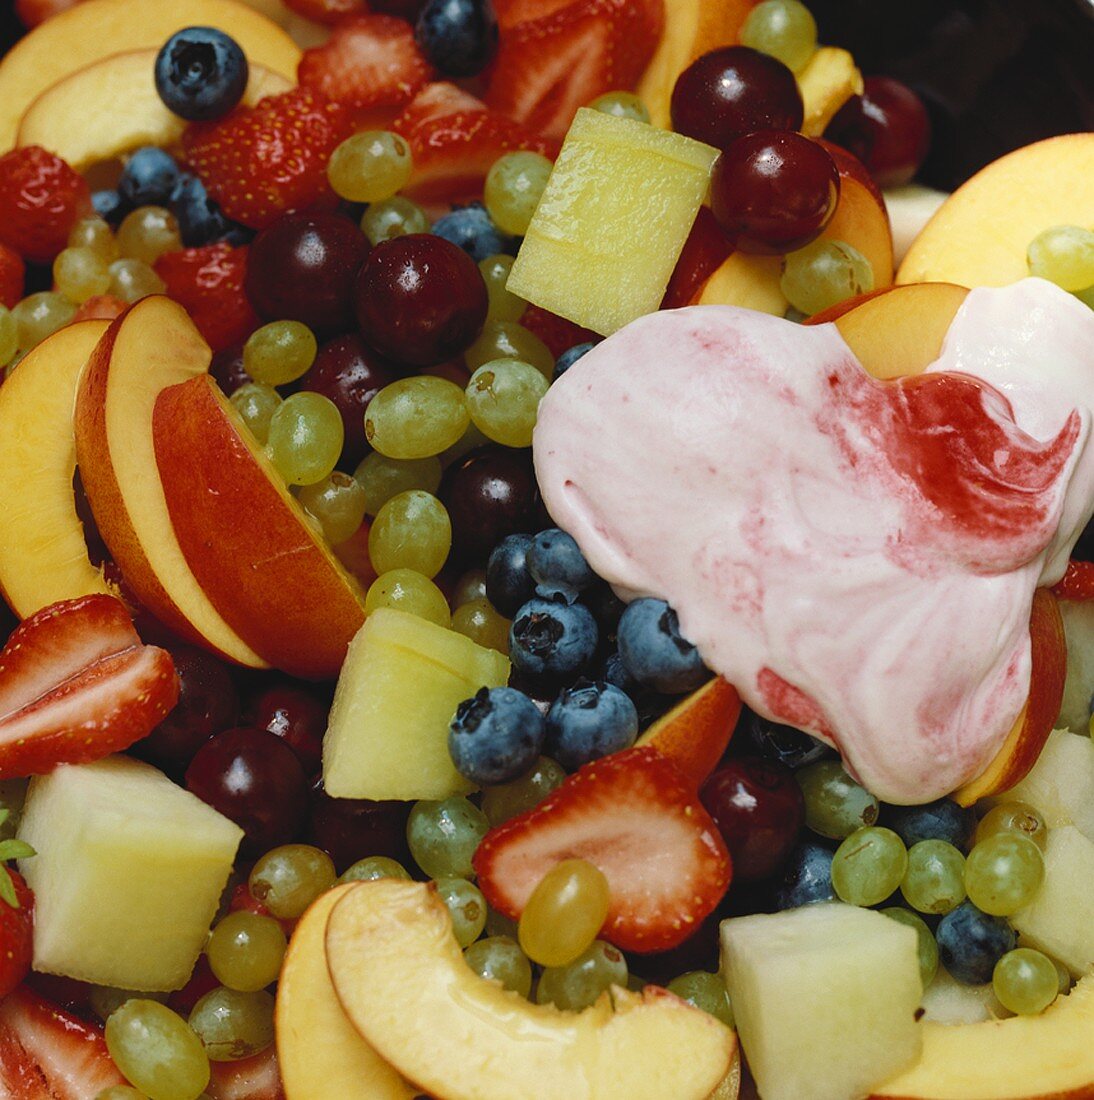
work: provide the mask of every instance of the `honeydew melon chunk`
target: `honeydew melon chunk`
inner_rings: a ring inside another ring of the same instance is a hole
[[[721,924],[722,965],[744,1053],[763,1100],[842,1100],[865,1095],[875,1086],[914,1064],[921,1052],[922,1037],[915,1016],[922,994],[915,930],[877,912],[833,902],[780,912],[728,919]]]
[[[39,853],[20,862],[20,870],[35,894],[34,969],[98,984],[141,991],[169,991],[185,985],[201,951],[244,832],[240,828],[151,766],[121,755],[88,764],[62,767],[31,781],[18,834]]]
[[[622,119],[583,107],[577,112],[507,281],[508,289],[524,299],[605,336],[658,308],[681,250],[707,190],[717,150],[695,140],[630,119]]]
[[[448,728],[458,704],[482,688],[506,685],[509,673],[509,660],[497,651],[479,646],[465,636],[399,610],[380,609],[373,612],[352,640],[338,681],[324,744],[324,788],[331,797],[383,800],[440,799],[474,789],[454,768],[447,747]]]

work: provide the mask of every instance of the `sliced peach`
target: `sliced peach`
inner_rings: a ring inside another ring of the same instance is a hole
[[[748,255],[741,252],[733,252],[705,282],[693,298],[691,304],[717,304],[738,306],[782,317],[786,313],[788,303],[780,288],[782,257]]]
[[[864,255],[871,265],[875,290],[889,286],[893,281],[893,245],[887,210],[879,196],[857,179],[844,173],[841,166],[841,185],[839,201],[834,215],[821,235],[822,239],[842,241],[851,245]]]

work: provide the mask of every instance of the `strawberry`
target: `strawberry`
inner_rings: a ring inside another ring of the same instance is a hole
[[[486,99],[487,105],[541,133],[558,139],[564,135],[577,109],[608,91],[633,89],[658,45],[664,16],[662,0],[577,0],[549,13],[511,27],[502,33]]]
[[[25,264],[17,252],[5,245],[0,244],[0,303],[9,309],[13,308],[23,296],[25,281]]]
[[[531,331],[545,343],[556,359],[566,350],[578,344],[589,342],[599,342],[602,338],[599,334],[584,328],[539,306],[528,305],[520,319],[520,324]]]
[[[0,1003],[0,1099],[5,1100],[89,1100],[108,1087],[126,1084],[109,1055],[101,1029],[65,1011],[23,986],[17,989]]]
[[[338,23],[327,43],[304,51],[298,70],[300,84],[357,112],[380,108],[398,108],[410,101],[432,76],[432,68],[417,46],[412,26],[405,20],[386,15],[367,14],[347,18]]]
[[[15,11],[21,22],[28,28],[33,28],[50,18],[77,5],[83,0],[15,0]]]
[[[229,217],[255,229],[264,228],[284,213],[304,208],[329,191],[325,168],[332,152],[353,130],[348,112],[338,104],[330,103],[310,88],[301,87],[280,95],[266,97],[253,107],[239,107],[222,119],[191,124],[183,134],[183,148],[192,169],[202,178],[208,193]]]
[[[262,1053],[236,1062],[211,1062],[211,1076],[207,1091],[212,1100],[284,1100],[285,1095],[280,1076],[275,1048],[272,1046]]]
[[[203,953],[198,958],[190,977],[184,986],[170,994],[167,1003],[169,1008],[187,1018],[196,1004],[204,996],[221,985],[213,972],[207,958]]]
[[[1052,592],[1057,598],[1078,601],[1094,600],[1094,562],[1072,559],[1069,563],[1062,579],[1053,587]]]
[[[365,0],[285,0],[286,6],[299,15],[319,23],[334,24],[346,16],[351,15],[363,14],[369,10]]]
[[[450,83],[439,82],[425,86],[394,122],[392,128],[406,138],[412,149],[414,161],[413,175],[405,193],[419,202],[457,202],[480,198],[484,179],[494,161],[506,152],[525,149],[553,157],[557,152],[557,145],[535,134],[525,127],[487,108],[481,101]]]
[[[557,861],[580,857],[599,867],[610,886],[610,909],[601,935],[624,951],[655,952],[675,947],[688,938],[723,897],[731,877],[730,858],[720,834],[695,793],[674,765],[651,747],[637,747],[597,760],[578,770],[538,806],[489,831],[472,859],[481,889],[492,907],[516,920],[535,887]]]
[[[570,5],[574,0],[495,0],[494,5],[495,13],[501,32],[519,24],[548,16],[561,9]]]
[[[126,748],[149,733],[177,702],[179,685],[171,658],[165,650],[142,643],[122,602],[111,596],[97,594],[51,604],[20,623],[0,653],[0,779],[45,773],[59,764],[89,762]]]
[[[243,342],[261,324],[243,289],[248,252],[247,245],[236,248],[223,242],[164,254],[156,261],[155,270],[166,285],[166,293],[185,307],[204,338],[215,352]]]
[[[18,872],[5,867],[6,861],[35,855],[34,850],[22,841],[9,839],[0,842],[0,998],[7,996],[29,973],[33,954],[33,917],[34,895]],[[7,819],[9,811],[0,809],[0,826]]]
[[[66,247],[69,233],[74,223],[92,210],[90,191],[87,182],[63,160],[38,146],[28,146],[12,150],[0,157],[0,242],[12,248],[26,260],[42,264],[50,262]]]

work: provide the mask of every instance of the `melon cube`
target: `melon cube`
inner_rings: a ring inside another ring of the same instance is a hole
[[[448,729],[458,704],[484,687],[502,686],[508,682],[509,662],[500,652],[479,646],[464,635],[395,609],[379,609],[371,614],[351,642],[338,682],[324,745],[323,777],[325,790],[331,797],[382,800],[440,799],[474,789],[453,766],[447,747]]]
[[[730,919],[721,924],[722,965],[743,1049],[763,1100],[852,1100],[915,1063],[921,1052],[922,1036],[915,1018],[922,994],[915,930],[877,912],[835,902],[784,911]]]
[[[35,894],[34,969],[98,984],[142,991],[170,991],[185,985],[203,947],[243,834],[240,828],[151,766],[119,755],[80,766],[64,766],[31,781],[18,835],[38,852],[20,863],[20,869]]]
[[[527,300],[606,336],[633,320],[658,309],[674,267],[707,191],[717,150],[685,136],[583,107],[577,112],[507,281],[508,289]]]

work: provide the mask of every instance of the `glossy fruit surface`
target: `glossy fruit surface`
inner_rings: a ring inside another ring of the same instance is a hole
[[[322,739],[326,729],[329,706],[314,693],[301,686],[286,682],[274,685],[262,691],[252,700],[247,709],[249,724],[264,729],[285,741],[297,754],[309,776],[317,771],[321,761]]]
[[[334,799],[320,789],[314,794],[311,814],[306,833],[308,840],[331,855],[337,869],[341,870],[361,859],[374,856],[383,856],[407,864],[410,858],[406,840],[406,823],[411,807],[409,803],[392,801],[381,802],[364,799]]]
[[[965,984],[981,985],[990,981],[996,964],[1002,956],[1014,948],[1016,940],[1015,932],[1004,918],[985,914],[970,901],[966,901],[942,918],[936,930],[940,962],[956,980]]]
[[[336,878],[334,863],[326,852],[312,845],[300,844],[287,844],[264,853],[255,863],[248,878],[248,888],[252,896],[269,910],[274,917],[285,919],[297,919],[319,895],[332,887]]]
[[[601,871],[586,860],[570,859],[558,863],[544,875],[531,894],[521,914],[518,927],[520,946],[530,959],[548,967],[562,967],[571,964],[591,945],[607,916],[609,904],[609,889],[607,880]]]
[[[450,756],[459,773],[478,787],[509,783],[517,779],[531,768],[538,757],[545,735],[544,716],[527,695],[511,687],[490,688],[481,688],[475,696],[460,703],[449,727],[448,743]]]
[[[157,93],[171,112],[189,120],[202,120],[220,117],[232,109],[241,99],[247,83],[249,71],[246,57],[238,43],[223,31],[207,27],[190,27],[176,33],[165,43],[156,59],[155,80]]]

